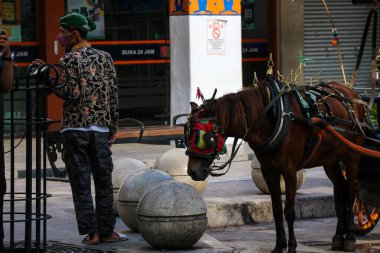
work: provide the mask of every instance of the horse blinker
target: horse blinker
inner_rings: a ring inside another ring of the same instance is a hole
[[[219,154],[224,154],[226,149],[225,148],[225,139],[220,132],[216,124],[208,119],[193,119],[195,118],[189,120],[185,131],[187,148],[186,155],[191,156],[209,159],[213,159]]]

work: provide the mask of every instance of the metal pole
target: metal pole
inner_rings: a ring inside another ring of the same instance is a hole
[[[339,43],[338,43],[337,47],[338,51],[338,55],[341,69],[344,82],[345,85],[348,85],[346,77],[344,68],[343,59],[340,48]],[[331,13],[329,9],[325,0],[322,0],[323,3],[326,11],[329,17],[330,22],[332,27],[332,29],[336,34],[337,30],[333,21]]]
[[[40,91],[38,82],[36,86],[35,99],[35,135],[36,147],[35,166],[36,174],[35,178],[36,202],[35,201],[36,213],[35,235],[36,241],[35,240],[36,248],[36,252],[38,253],[40,252],[41,222],[40,217],[41,219],[41,198],[40,200],[41,194],[41,124],[45,124],[42,122],[40,105],[41,101],[40,96],[41,89]]]
[[[47,138],[46,138],[48,126],[47,117],[47,94],[48,93],[44,92],[43,101],[43,119],[46,123],[43,126],[43,195],[47,197],[47,186],[46,182],[47,176],[46,174],[47,162],[46,150],[47,146]],[[43,221],[43,249],[46,250],[47,244],[46,246],[46,241],[47,235],[46,234],[47,222],[45,218]],[[46,197],[43,200],[43,214],[46,218],[47,212]]]
[[[15,218],[14,214],[15,210],[15,205],[14,201],[12,201],[15,197],[15,185],[14,181],[15,177],[15,166],[14,147],[15,149],[14,136],[15,130],[14,123],[15,125],[14,116],[14,92],[12,89],[11,94],[11,127],[10,125],[11,131],[11,144],[10,146],[11,150],[10,154],[11,166],[10,170],[11,170],[10,194],[10,200],[11,198],[10,205],[10,243],[12,252],[13,252],[14,238],[14,222]]]
[[[4,161],[4,156],[3,135],[4,129],[3,122],[1,122],[0,127],[0,134],[1,132],[0,141],[0,159],[1,157],[0,166],[0,217],[0,224],[1,222],[0,229],[0,252],[4,252],[4,229],[3,225],[4,197],[6,190],[5,168]],[[0,108],[1,109],[0,114],[0,120],[3,121],[3,98],[1,98],[1,101],[2,105]]]
[[[32,142],[33,126],[33,122],[32,115],[33,115],[32,108],[33,110],[32,92],[30,89],[29,85],[27,85],[26,96],[26,156],[26,168],[25,203],[25,252],[31,253],[32,246],[31,242],[32,232],[32,221],[31,223],[32,215],[32,180],[33,172],[32,174],[33,162],[32,151],[33,147]]]

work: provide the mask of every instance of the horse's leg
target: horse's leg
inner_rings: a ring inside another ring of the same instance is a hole
[[[288,253],[295,253],[296,251],[297,243],[294,232],[295,210],[294,210],[297,179],[297,170],[295,167],[294,169],[288,168],[287,173],[284,177],[286,188],[286,202],[285,206],[284,213],[288,226],[288,232],[289,236],[288,245]]]
[[[281,193],[280,182],[280,178],[281,174],[273,168],[267,168],[262,167],[262,173],[268,187],[271,197],[272,206],[274,219],[275,223],[276,233],[276,245],[272,252],[273,253],[282,253],[287,246],[286,234],[283,223],[283,213]]]
[[[346,196],[347,184],[346,180],[344,177],[339,164],[338,160],[330,164],[323,166],[326,174],[332,182],[334,186],[334,201],[337,219],[338,219],[337,223],[336,232],[332,240],[332,244],[331,249],[335,251],[343,249],[344,243],[344,236],[346,228],[347,210],[347,200]]]
[[[355,198],[355,187],[356,187],[355,183],[357,175],[359,168],[359,160],[361,156],[356,153],[352,153],[354,154],[349,153],[345,158],[346,173],[346,177],[348,185],[346,194],[348,194],[348,199],[346,227],[346,235],[344,243],[344,250],[347,252],[354,252],[356,249],[356,240],[354,222],[354,216],[353,209]]]

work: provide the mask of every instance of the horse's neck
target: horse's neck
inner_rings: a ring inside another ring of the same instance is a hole
[[[241,138],[249,131],[248,139],[254,141],[259,141],[269,134],[273,127],[264,112],[264,107],[269,101],[267,90],[267,84],[263,82],[260,86],[252,88],[247,88],[234,94],[230,94],[225,96],[220,100],[216,109],[219,115],[218,114],[219,123],[228,137],[234,137]],[[227,107],[233,106],[234,107],[227,110]]]
[[[269,137],[272,132],[274,127],[272,122],[273,120],[268,117],[269,114],[264,112],[265,107],[268,105],[272,98],[268,85],[270,84],[265,80],[260,82],[258,86],[254,89],[254,93],[252,97],[253,101],[255,105],[255,112],[253,110],[249,121],[249,125],[253,128],[249,135],[246,139],[249,142],[256,143],[261,143]]]

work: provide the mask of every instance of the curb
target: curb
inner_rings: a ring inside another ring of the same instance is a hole
[[[207,206],[208,228],[218,228],[223,227],[257,223],[267,223],[274,222],[272,211],[272,205],[269,195],[262,195],[260,196],[245,196],[227,199],[215,198],[204,198]],[[334,196],[328,195],[297,195],[295,202],[295,209],[296,219],[318,218],[335,216]],[[247,201],[243,199],[251,198],[253,200]],[[283,199],[283,207],[285,204],[284,197]]]
[[[21,179],[26,178],[26,170],[24,169],[20,170],[15,170],[15,178],[17,179]],[[47,177],[53,177],[54,175],[53,170],[51,168],[47,168],[45,172]],[[5,175],[6,179],[10,179],[11,177],[11,172],[7,170],[6,172],[5,170]],[[32,178],[35,178],[36,176],[36,171],[34,168],[32,171]],[[42,176],[44,172],[42,169],[41,172],[41,176]]]

